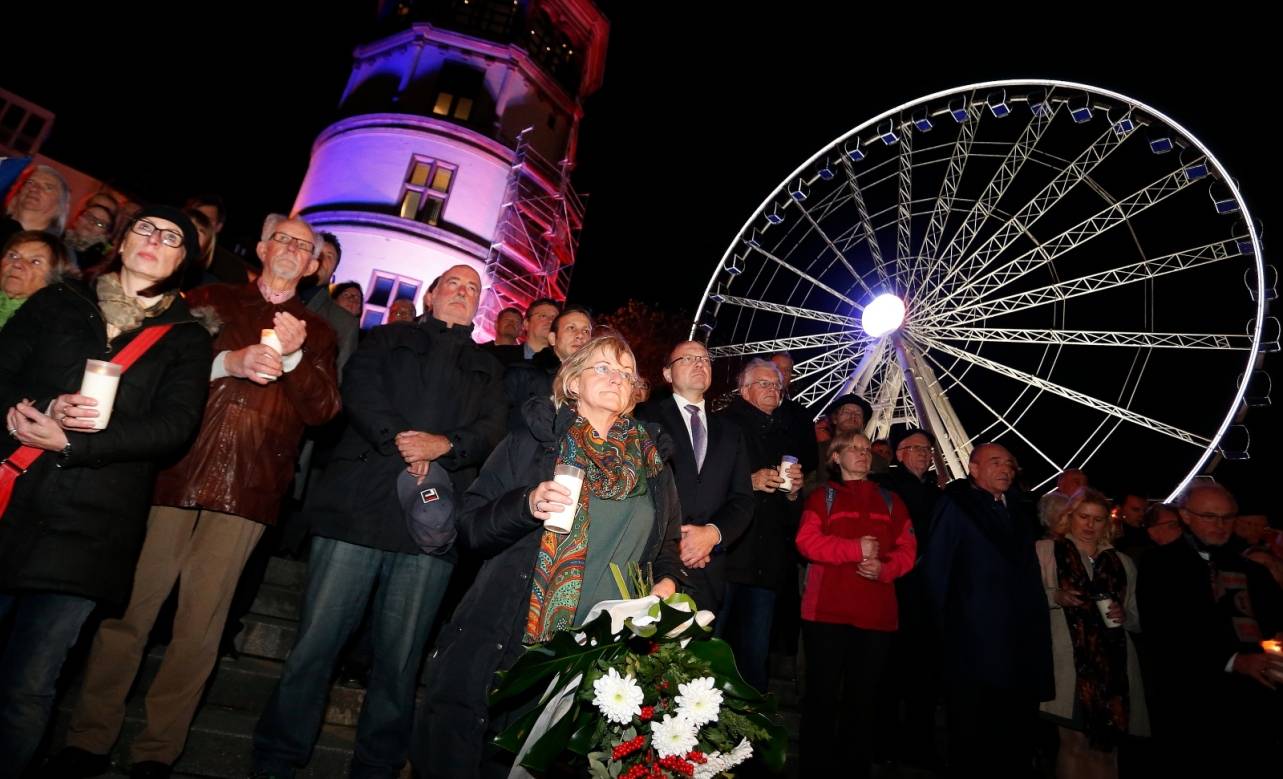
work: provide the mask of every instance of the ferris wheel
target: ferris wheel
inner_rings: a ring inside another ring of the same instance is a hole
[[[1263,348],[1278,348],[1277,320],[1266,319],[1274,284],[1251,216],[1234,180],[1204,145],[1170,118],[1135,99],[1091,86],[1058,81],[1014,80],[975,84],[922,97],[866,121],[819,150],[785,178],[744,224],[713,272],[691,330],[716,358],[747,358],[788,350],[795,361],[792,396],[818,415],[836,396],[855,391],[874,406],[867,430],[876,439],[899,425],[925,426],[936,435],[949,474],[963,477],[974,445],[998,441],[1016,454],[1028,485],[1042,491],[1064,467],[1135,468],[1129,482],[1148,481],[1151,490],[1177,491],[1225,453],[1220,442],[1241,419]]]

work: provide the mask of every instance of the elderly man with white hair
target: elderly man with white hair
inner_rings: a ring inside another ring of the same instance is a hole
[[[300,279],[317,271],[319,248],[314,232],[304,221],[274,214],[266,219],[257,252],[264,269],[257,281],[241,285],[213,284],[190,291],[185,300],[194,311],[206,310],[222,324],[213,344],[215,356],[202,425],[189,452],[157,477],[145,541],[136,568],[130,602],[122,617],[104,621],[95,638],[82,689],[68,729],[67,748],[55,758],[58,775],[95,776],[107,768],[107,757],[123,725],[126,697],[136,675],[150,631],[171,590],[178,584],[179,594],[171,641],[146,697],[147,724],[131,746],[134,777],[167,777],[181,752],[207,680],[215,664],[223,628],[238,579],[265,526],[275,524],[282,496],[290,483],[303,428],[324,423],[339,412],[341,404],[336,375],[336,340],[333,330],[294,295]],[[263,345],[260,335],[272,329],[277,342]]]

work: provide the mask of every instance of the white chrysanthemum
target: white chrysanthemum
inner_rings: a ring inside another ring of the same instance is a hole
[[[626,725],[639,713],[644,694],[631,675],[621,678],[616,669],[610,668],[607,675],[594,681],[595,694],[593,703],[608,721]]]
[[[710,677],[703,677],[678,686],[681,694],[674,699],[678,707],[678,714],[688,719],[697,727],[716,720],[723,700],[723,693],[719,690],[713,689],[714,679]]]
[[[722,758],[727,762],[723,770],[727,770],[744,762],[752,756],[753,751],[751,742],[745,738],[729,753]]]
[[[663,721],[658,723],[652,723],[652,744],[659,757],[682,756],[695,749],[698,743],[696,735],[697,727],[682,716],[674,717],[665,714]]]

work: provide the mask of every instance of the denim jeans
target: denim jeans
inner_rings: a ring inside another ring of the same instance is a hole
[[[75,643],[83,625],[95,607],[95,601],[72,595],[38,592],[0,593],[0,623],[11,617],[11,631],[0,658],[0,776],[20,776],[42,741],[54,703],[56,683],[69,650]]]
[[[359,625],[373,591],[372,618],[373,662],[358,726],[356,747],[350,770],[351,777],[396,777],[405,763],[412,726],[419,665],[429,633],[453,569],[453,563],[437,557],[389,552],[319,537],[313,539],[307,585],[298,636],[279,681],[254,733],[254,770],[289,777],[308,762],[321,727],[338,653]]]
[[[768,686],[768,659],[776,594],[772,589],[732,583],[727,583],[716,634],[727,641],[735,653],[736,664],[744,680],[762,692],[766,693]]]

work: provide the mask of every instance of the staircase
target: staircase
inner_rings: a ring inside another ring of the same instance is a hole
[[[205,696],[195,718],[183,753],[175,765],[174,777],[202,777],[208,779],[243,779],[251,772],[252,732],[281,674],[283,662],[294,642],[306,579],[306,562],[273,557],[250,613],[243,620],[244,628],[237,640],[240,658],[221,658],[207,686]],[[331,689],[323,728],[308,766],[296,776],[312,779],[332,779],[346,776],[355,741],[355,728],[364,697],[364,689],[336,685]],[[112,755],[114,776],[129,774],[129,745],[144,726],[143,698],[160,665],[166,647],[156,645],[147,654],[127,706],[126,722]],[[61,703],[51,743],[60,748],[79,687],[76,681]]]

